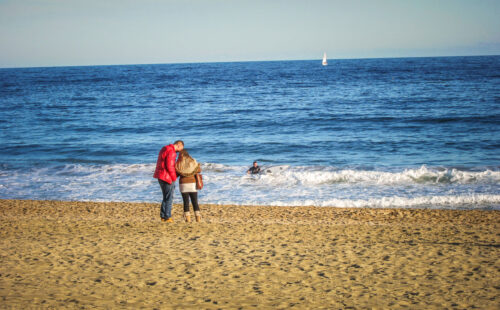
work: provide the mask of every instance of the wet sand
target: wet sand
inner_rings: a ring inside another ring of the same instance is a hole
[[[409,308],[414,309],[471,308],[500,309],[500,211],[470,211],[330,208],[310,207],[271,207],[202,205],[203,223],[183,223],[181,206],[174,205],[174,223],[162,223],[159,219],[159,204],[0,200],[0,308],[136,308],[249,309],[254,308],[291,309],[365,309]]]

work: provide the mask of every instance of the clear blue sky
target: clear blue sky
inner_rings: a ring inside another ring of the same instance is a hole
[[[0,67],[160,63],[297,59],[319,59],[325,50],[330,58],[353,58],[500,54],[500,0],[320,0],[288,1],[258,0],[75,0],[0,0]]]

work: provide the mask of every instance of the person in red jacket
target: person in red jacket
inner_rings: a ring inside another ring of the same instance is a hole
[[[171,144],[163,147],[160,151],[158,156],[156,168],[153,177],[158,179],[162,191],[163,197],[160,213],[161,219],[164,222],[173,222],[171,213],[174,189],[175,187],[174,182],[176,181],[177,177],[175,166],[176,158],[176,152],[182,151],[184,147],[183,141],[179,140]]]

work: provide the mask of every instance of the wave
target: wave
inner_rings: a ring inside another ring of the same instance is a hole
[[[399,171],[370,170],[366,169],[344,169],[328,166],[293,166],[285,165],[263,166],[259,175],[246,175],[247,166],[227,165],[215,163],[202,163],[202,170],[216,180],[223,178],[228,178],[242,182],[248,181],[249,177],[253,182],[295,185],[327,185],[344,183],[353,184],[395,185],[420,184],[430,185],[463,184],[493,184],[500,185],[500,170],[496,168],[488,168],[472,170],[466,170],[455,168],[431,167],[423,166],[411,169],[403,169]],[[94,176],[105,174],[113,174],[125,176],[138,173],[142,174],[153,173],[155,167],[155,163],[133,164],[108,164],[90,161],[82,161],[77,163],[33,168],[26,172],[27,175],[39,175],[47,174],[47,177],[61,174],[79,176],[83,175]],[[0,176],[10,175],[9,170],[13,173],[23,173],[3,164],[0,168]]]
[[[387,197],[367,199],[341,199],[317,200],[312,199],[308,200],[280,201],[271,202],[269,205],[276,206],[311,206],[334,207],[376,208],[418,208],[441,209],[498,209],[494,207],[500,203],[500,195],[460,195],[458,196],[426,196],[407,198],[409,197]]]
[[[261,175],[246,175],[247,166],[212,163],[202,163],[205,187],[200,194],[201,203],[224,204],[293,206],[309,205],[331,207],[415,208],[472,209],[500,209],[500,170],[495,167],[468,170],[455,168],[433,167],[426,166],[396,170],[381,170],[324,166],[291,166],[285,165],[263,166]],[[74,163],[45,166],[39,166],[29,169],[0,165],[0,197],[6,199],[42,199],[108,201],[153,202],[161,200],[161,193],[156,180],[152,178],[155,167],[155,163],[133,164],[118,164]],[[176,195],[174,202],[180,203],[180,195]]]
[[[378,208],[417,209],[462,209],[499,210],[500,200],[500,195],[460,195],[458,196],[431,196],[409,197],[392,196],[367,199],[336,199],[336,198],[324,200],[318,199],[297,199],[289,201],[287,200],[278,200],[267,202],[257,200],[253,200],[241,202],[236,202],[229,200],[220,201],[214,204],[258,205],[281,206],[287,207],[306,206],[326,207],[347,208]]]
[[[412,169],[405,169],[401,171],[365,170],[353,169],[340,169],[333,167],[325,167],[321,166],[313,167],[294,167],[280,165],[282,166],[268,166],[262,167],[262,173],[254,177],[264,182],[277,184],[282,183],[304,185],[316,185],[342,183],[369,183],[383,185],[389,185],[415,183],[420,184],[450,184],[457,183],[461,184],[480,183],[500,183],[500,170],[485,169],[481,171],[472,171],[462,170],[455,168],[431,168],[424,166]],[[219,164],[206,164],[202,167],[207,171],[220,172],[225,172],[243,170],[247,167],[231,166],[227,166]]]

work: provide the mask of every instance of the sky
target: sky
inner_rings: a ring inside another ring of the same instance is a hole
[[[329,59],[482,55],[500,55],[500,0],[275,0],[56,0],[0,0],[0,67],[21,67],[168,63],[215,62],[277,60],[321,59],[324,51]]]

